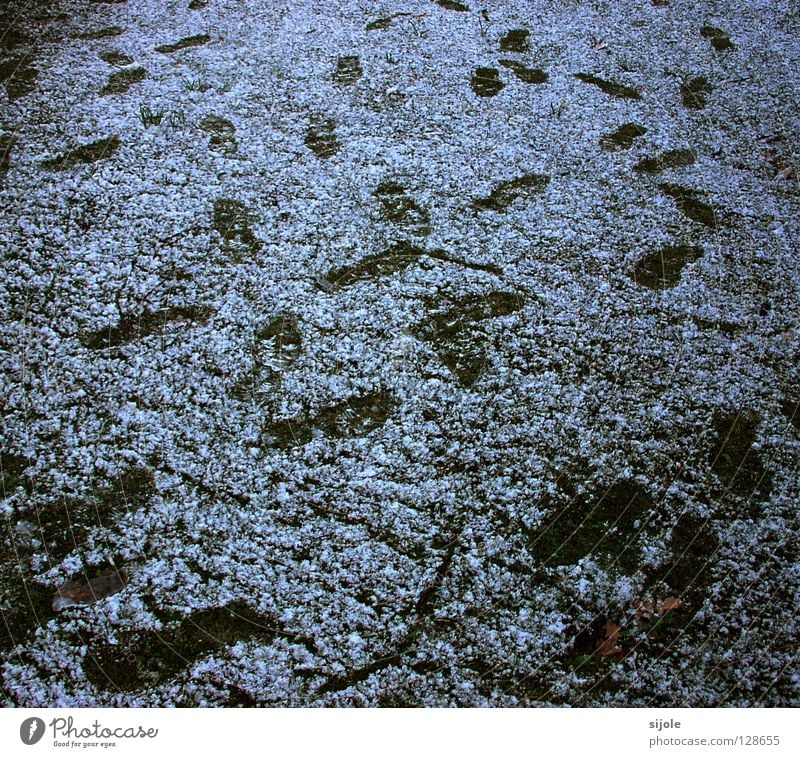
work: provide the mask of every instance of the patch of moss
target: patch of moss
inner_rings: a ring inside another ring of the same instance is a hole
[[[619,98],[636,99],[641,99],[640,93],[633,88],[617,83],[605,80],[596,76],[584,73],[577,73],[573,75],[581,81],[592,84],[608,95]]]
[[[31,64],[32,58],[29,54],[13,58],[0,63],[0,81],[4,82],[9,101],[14,101],[29,94],[34,91],[39,71]]]
[[[335,122],[332,118],[321,116],[317,116],[312,118],[306,131],[304,141],[308,148],[318,157],[324,159],[331,157],[340,149],[340,145],[336,137],[335,130]]]
[[[709,39],[715,50],[720,52],[728,50],[735,50],[736,46],[732,42],[728,34],[719,28],[706,24],[701,27],[700,34],[705,38]]]
[[[517,78],[524,83],[539,84],[547,82],[549,78],[548,74],[541,69],[533,68],[529,68],[519,62],[505,59],[502,59],[498,62],[505,67],[511,69]]]
[[[503,89],[505,85],[499,78],[499,73],[498,69],[485,67],[476,68],[470,83],[471,88],[475,94],[481,97],[491,97],[496,95]]]
[[[633,278],[636,283],[654,289],[668,289],[676,285],[680,279],[683,268],[701,257],[704,252],[700,246],[678,245],[667,245],[643,257],[636,265],[633,272]]]
[[[123,69],[113,73],[109,76],[107,84],[101,91],[101,95],[118,94],[127,92],[133,84],[143,81],[147,75],[146,70],[140,66],[136,66]]]
[[[529,45],[528,39],[530,35],[529,31],[525,29],[512,29],[500,38],[500,51],[522,53],[527,52]]]
[[[682,83],[680,87],[680,91],[683,104],[686,108],[693,109],[701,109],[705,107],[707,103],[707,99],[713,90],[712,86],[708,79],[704,76],[699,76],[690,79]]]
[[[350,85],[355,83],[363,74],[363,70],[361,66],[359,57],[354,55],[340,56],[337,61],[337,65],[332,78],[336,84],[345,85]]]
[[[213,313],[213,309],[203,306],[187,305],[164,308],[154,311],[144,311],[138,314],[122,314],[116,326],[112,326],[87,334],[81,338],[82,344],[92,350],[101,350],[117,348],[155,334],[163,333],[168,329],[187,324],[205,324]]]
[[[525,304],[519,294],[511,292],[493,291],[479,298],[470,298],[445,307],[437,305],[427,313],[426,318],[415,330],[418,336],[431,345],[444,365],[451,371],[462,386],[469,387],[473,385],[482,372],[486,359],[486,339],[479,329],[480,321],[513,314]]]
[[[187,48],[199,46],[206,44],[211,40],[210,35],[204,33],[185,37],[173,43],[160,45],[155,48],[156,52],[168,54]]]
[[[119,67],[129,66],[134,62],[134,58],[118,51],[110,50],[99,52],[99,57],[106,63]]]
[[[250,227],[250,214],[244,204],[239,201],[226,198],[219,198],[214,202],[213,217],[213,227],[227,244],[237,243],[250,252],[256,252],[260,245]]]
[[[119,137],[115,135],[110,137],[100,139],[90,143],[69,150],[59,156],[42,162],[42,167],[49,170],[66,170],[80,164],[92,163],[109,157],[114,154],[121,144]]]
[[[523,174],[522,176],[509,180],[498,182],[493,188],[489,196],[472,201],[472,207],[479,211],[491,210],[498,212],[503,212],[516,200],[520,198],[530,198],[543,192],[549,183],[550,177],[545,175],[537,174]]]
[[[694,150],[686,148],[681,148],[667,151],[657,156],[640,160],[634,167],[634,171],[648,173],[656,173],[671,168],[685,167],[694,163],[696,159],[696,154]]]
[[[620,125],[614,132],[606,134],[601,137],[599,142],[602,149],[606,150],[621,149],[626,149],[631,147],[635,139],[647,134],[647,130],[644,126],[631,122]]]
[[[760,417],[754,412],[745,409],[738,412],[726,413],[719,413],[714,417],[713,427],[716,439],[710,455],[711,467],[725,491],[747,498],[754,497],[761,500],[767,499],[771,491],[771,476],[765,469],[761,457],[752,449],[758,425],[761,421]]]
[[[659,185],[660,190],[675,200],[677,209],[690,219],[703,224],[711,228],[716,228],[717,224],[715,213],[713,207],[707,203],[699,199],[702,195],[698,192],[675,184],[664,183]]]

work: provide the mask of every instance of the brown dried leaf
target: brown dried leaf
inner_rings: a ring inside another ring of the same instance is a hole
[[[671,596],[658,602],[656,606],[657,614],[662,615],[672,610],[678,610],[683,606],[683,602],[677,597]]]
[[[129,578],[125,568],[94,578],[83,584],[70,580],[61,585],[53,597],[52,608],[56,611],[72,606],[92,604],[123,589],[127,585]]]
[[[609,620],[605,624],[602,632],[604,637],[597,641],[597,646],[596,653],[603,657],[614,657],[621,656],[623,652],[622,648],[618,645],[621,635],[621,628],[613,622]]]

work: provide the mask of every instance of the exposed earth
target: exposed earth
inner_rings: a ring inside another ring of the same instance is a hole
[[[800,632],[800,250],[797,243],[800,15],[796,0],[464,0],[273,0],[24,0],[0,3],[0,474],[0,691],[6,706],[799,706]]]

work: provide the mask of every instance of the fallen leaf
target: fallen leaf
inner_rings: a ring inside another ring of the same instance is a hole
[[[683,606],[683,602],[677,597],[671,596],[657,603],[656,610],[659,615],[662,615],[670,611],[679,609]]]
[[[121,569],[97,577],[84,584],[71,580],[64,582],[57,590],[52,601],[52,610],[57,611],[72,606],[92,604],[106,597],[118,592],[127,585],[129,578],[126,569]]]
[[[624,653],[622,649],[618,644],[621,634],[621,630],[619,626],[610,620],[605,623],[602,631],[603,637],[597,641],[597,646],[596,653],[603,657],[611,657],[620,656]]]

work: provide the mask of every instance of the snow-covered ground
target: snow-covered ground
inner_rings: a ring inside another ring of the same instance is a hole
[[[378,706],[799,705],[800,251],[797,245],[800,17],[795,0],[465,0],[263,0],[24,0],[0,3],[0,237],[2,522],[0,687],[7,705]],[[51,610],[52,594],[68,579],[81,583],[115,569],[127,569],[128,586],[94,603]]]

